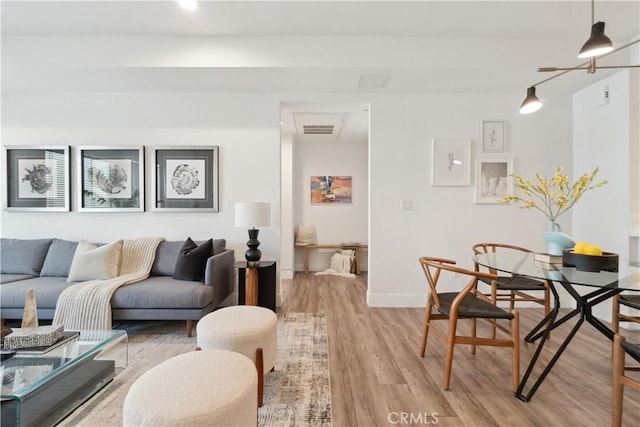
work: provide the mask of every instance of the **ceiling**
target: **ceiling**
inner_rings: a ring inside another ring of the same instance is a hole
[[[2,91],[143,92],[215,92],[364,93],[523,93],[531,85],[550,76],[536,71],[539,66],[578,66],[577,52],[589,34],[591,21],[589,1],[277,1],[201,1],[199,9],[191,13],[180,8],[175,1],[1,1],[2,60]],[[617,47],[640,35],[640,1],[598,1],[594,4],[596,20],[606,21],[606,33]],[[544,85],[547,94],[573,91],[588,84],[595,77],[579,70]],[[598,63],[603,64],[629,64],[629,48]],[[363,77],[371,77],[375,85],[358,85]],[[364,106],[356,105],[354,111],[363,112]],[[611,73],[600,69],[598,77]]]

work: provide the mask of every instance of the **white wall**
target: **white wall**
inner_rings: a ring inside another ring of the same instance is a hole
[[[368,140],[346,140],[341,137],[338,141],[329,143],[305,142],[296,142],[294,159],[294,225],[315,225],[319,243],[334,244],[345,242],[367,242],[369,193],[368,178]],[[323,175],[352,176],[352,204],[310,204],[310,177]],[[336,250],[310,250],[310,271],[321,271],[329,268],[330,257]],[[297,249],[295,256],[295,271],[304,271],[303,250]],[[361,269],[366,272],[366,251],[361,251]]]
[[[635,105],[638,101],[638,71],[626,70],[603,79],[575,93],[573,101],[573,120],[574,142],[573,164],[576,175],[590,171],[596,166],[600,167],[600,177],[608,179],[610,183],[593,194],[586,194],[573,211],[572,219],[575,237],[601,246],[605,251],[619,253],[619,270],[621,275],[625,275],[629,272],[630,222],[633,214],[631,201],[638,201],[631,194],[638,190],[637,173],[640,164],[637,157],[638,148],[637,129],[639,119]],[[609,302],[594,307],[594,314],[605,319],[609,319],[611,310]],[[603,87],[609,87],[610,102],[603,105],[601,101]]]
[[[571,106],[569,97],[557,96],[535,115],[522,116],[518,113],[519,95],[483,94],[463,95],[447,94],[373,96],[371,106],[371,176],[369,274],[368,302],[374,306],[424,306],[426,299],[426,282],[417,260],[419,256],[439,256],[455,259],[462,267],[473,268],[471,245],[481,241],[497,241],[516,244],[540,251],[544,249],[543,233],[547,227],[547,219],[537,211],[523,211],[514,206],[473,204],[474,187],[430,187],[431,153],[432,138],[460,138],[472,140],[472,157],[478,154],[478,137],[481,120],[507,120],[507,151],[504,156],[514,158],[514,170],[526,177],[532,177],[537,172],[550,176],[558,165],[563,165],[570,173],[571,155]],[[400,200],[413,200],[413,211],[400,210]],[[569,217],[561,217],[560,221],[565,231],[571,234]]]
[[[186,239],[188,235],[199,239],[211,237],[226,238],[230,247],[236,250],[236,258],[242,259],[248,238],[247,231],[234,228],[234,202],[248,200],[271,202],[272,211],[272,227],[261,229],[260,238],[264,258],[278,259],[280,252],[280,166],[279,103],[276,97],[267,95],[223,94],[131,93],[112,94],[92,93],[87,94],[65,93],[38,94],[25,93],[3,93],[2,145],[143,145],[147,146],[178,145],[220,145],[220,213],[82,213],[78,212],[62,213],[1,212],[1,233],[3,237],[33,238],[46,236],[77,240],[104,241],[142,236],[160,236],[170,240]],[[147,188],[146,207],[152,205],[151,172],[151,157],[147,155],[146,174]],[[76,154],[74,150],[72,165],[72,193],[76,193],[75,164]]]
[[[417,260],[420,255],[438,255],[457,259],[462,266],[471,267],[471,244],[485,239],[516,243],[538,250],[545,248],[542,236],[547,220],[536,212],[522,211],[515,206],[473,205],[473,187],[442,188],[429,186],[431,141],[433,137],[470,138],[476,154],[480,120],[507,120],[507,156],[513,157],[515,170],[528,177],[537,172],[550,175],[558,164],[568,166],[571,162],[571,98],[555,97],[537,114],[523,117],[516,112],[523,94],[357,94],[319,94],[119,93],[40,93],[19,92],[3,94],[2,141],[4,145],[28,144],[111,145],[220,145],[220,214],[132,213],[50,213],[1,212],[2,237],[31,237],[54,236],[70,239],[108,240],[114,238],[159,235],[169,239],[216,237],[225,237],[241,260],[247,238],[246,230],[236,229],[233,223],[233,202],[243,200],[269,201],[272,205],[272,227],[261,229],[260,238],[264,258],[280,258],[280,168],[281,156],[279,127],[280,102],[371,102],[371,125],[368,167],[366,147],[352,148],[363,160],[355,164],[329,158],[330,150],[326,153],[331,172],[324,168],[298,172],[303,176],[328,173],[354,175],[354,204],[350,206],[304,207],[318,224],[327,212],[339,214],[354,208],[367,214],[367,189],[359,187],[369,179],[369,231],[354,224],[354,234],[334,233],[333,228],[318,227],[321,240],[369,240],[369,273],[368,302],[375,306],[424,306],[426,285]],[[295,200],[308,200],[306,185],[296,190]],[[413,211],[400,211],[400,200],[413,200]],[[559,221],[571,235],[568,217]]]

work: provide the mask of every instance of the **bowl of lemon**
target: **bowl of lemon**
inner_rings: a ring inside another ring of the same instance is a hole
[[[609,252],[604,252],[600,246],[582,241],[576,243],[572,249],[567,249],[563,251],[563,266],[568,267],[575,267],[578,271],[596,272],[603,271],[618,272],[618,268],[619,258],[618,254]]]

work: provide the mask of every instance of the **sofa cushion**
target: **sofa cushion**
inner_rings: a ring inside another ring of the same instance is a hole
[[[189,237],[184,243],[178,256],[174,271],[173,278],[179,280],[195,281],[204,282],[205,271],[207,260],[213,253],[213,242],[211,238],[199,246]]]
[[[175,280],[170,277],[157,276],[148,278],[140,282],[118,288],[111,299],[112,309],[189,309],[202,308],[212,303],[214,298],[214,290],[213,286],[207,286],[200,282]]]
[[[32,287],[35,292],[36,305],[38,309],[52,309],[56,307],[57,300],[61,292],[68,287],[75,283],[67,283],[65,277],[38,277],[35,278],[8,283],[2,285],[2,291],[0,294],[0,304],[3,309],[24,307],[27,290]]]
[[[67,277],[77,248],[78,242],[70,241],[59,239],[54,239],[50,246],[40,274],[41,277]]]
[[[76,281],[99,280],[109,279],[117,276],[119,272],[120,260],[123,242],[123,240],[118,240],[99,247],[85,241],[79,242],[74,255],[67,281]]]
[[[0,284],[10,283],[27,279],[30,279],[35,277],[37,277],[33,275],[19,274],[0,274]]]
[[[214,239],[213,242],[213,255],[217,255],[225,251],[226,247],[226,239]]]
[[[0,273],[13,274],[39,275],[46,257],[52,239],[14,239],[2,238],[0,241]]]

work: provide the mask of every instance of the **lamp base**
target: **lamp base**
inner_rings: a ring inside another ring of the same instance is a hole
[[[247,245],[249,248],[245,253],[245,258],[249,265],[259,263],[261,256],[261,252],[257,247],[261,244],[257,238],[259,233],[258,229],[253,228],[248,230],[249,236],[249,240],[247,241]]]

